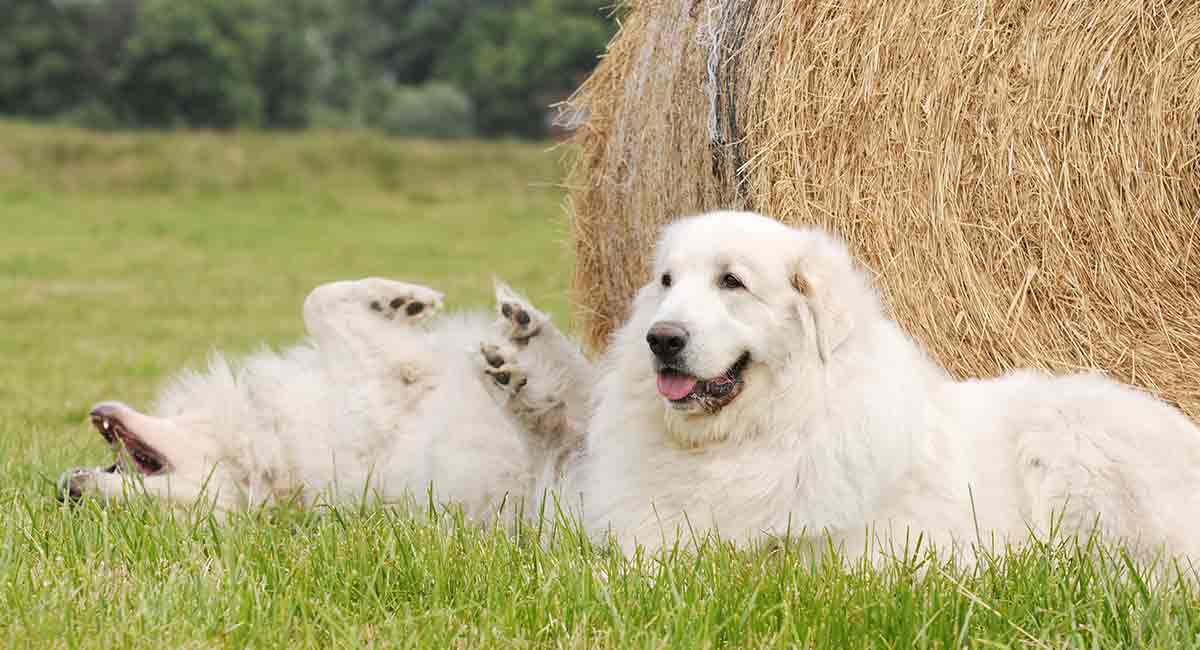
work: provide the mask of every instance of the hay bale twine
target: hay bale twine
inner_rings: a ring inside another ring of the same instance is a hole
[[[836,3],[795,0],[699,0],[691,2],[635,1],[625,7],[623,26],[602,63],[567,106],[583,124],[574,137],[580,154],[569,179],[577,262],[574,289],[586,338],[597,347],[626,315],[630,296],[647,278],[648,252],[660,225],[681,214],[729,206],[758,210],[791,224],[821,224],[841,234],[873,272],[895,317],[958,376],[988,376],[1012,367],[1030,365],[1059,370],[1099,368],[1164,395],[1200,417],[1200,4],[1195,0],[1084,2],[1053,1],[848,0]]]

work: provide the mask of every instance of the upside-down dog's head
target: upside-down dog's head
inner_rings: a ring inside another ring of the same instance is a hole
[[[244,405],[232,371],[222,358],[215,357],[207,373],[181,373],[169,386],[153,414],[143,413],[119,401],[102,402],[93,407],[89,415],[92,426],[112,451],[114,461],[106,466],[70,469],[63,474],[60,482],[61,496],[75,499],[91,497],[118,501],[140,492],[182,506],[191,506],[203,495],[220,509],[240,501],[244,487],[234,480],[235,468],[219,461],[225,458],[229,442],[248,426]]]

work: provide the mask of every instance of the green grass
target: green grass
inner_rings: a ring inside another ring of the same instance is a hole
[[[1173,584],[1145,587],[1114,553],[1079,553],[1070,545],[1033,546],[968,576],[942,569],[920,554],[879,570],[811,562],[792,548],[737,553],[721,546],[629,563],[568,533],[545,549],[524,536],[477,530],[446,516],[411,515],[382,509],[253,512],[221,526],[203,517],[175,518],[153,504],[138,502],[113,510],[59,506],[49,483],[67,466],[102,462],[107,448],[83,422],[89,404],[113,396],[143,406],[171,371],[199,363],[213,346],[236,352],[294,341],[302,334],[298,305],[309,288],[323,281],[374,274],[408,278],[444,289],[452,306],[487,305],[492,271],[514,282],[562,320],[569,315],[566,294],[569,263],[560,190],[561,154],[539,146],[505,143],[432,144],[347,135],[167,135],[105,136],[0,123],[0,501],[0,643],[6,647],[412,646],[731,647],[1176,647],[1197,645],[1200,623],[1195,597]]]

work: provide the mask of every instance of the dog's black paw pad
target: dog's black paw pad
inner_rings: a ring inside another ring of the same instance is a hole
[[[488,366],[492,368],[500,368],[505,362],[505,358],[499,353],[499,348],[493,345],[486,345],[481,348],[481,352]]]

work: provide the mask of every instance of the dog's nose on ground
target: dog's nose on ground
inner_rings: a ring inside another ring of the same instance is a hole
[[[93,480],[89,473],[80,469],[69,470],[60,477],[58,488],[58,497],[61,502],[68,502],[73,503],[81,500],[89,484]]]
[[[675,360],[687,345],[689,335],[685,327],[680,323],[668,321],[663,321],[654,324],[647,333],[646,340],[652,352],[662,361],[667,362]]]

